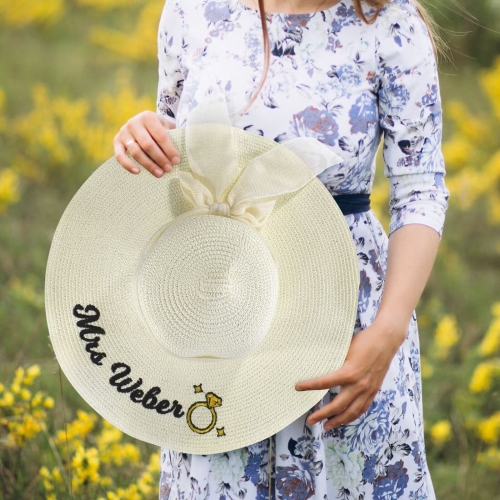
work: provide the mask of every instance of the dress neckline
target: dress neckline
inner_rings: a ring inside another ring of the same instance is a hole
[[[298,18],[306,16],[311,17],[318,14],[322,12],[332,12],[345,2],[341,0],[339,2],[332,6],[328,8],[320,10],[316,12],[302,13],[295,13],[273,12],[268,12],[266,17],[275,17],[280,16],[290,18]],[[237,5],[243,10],[249,11],[254,14],[260,18],[260,11],[251,7],[245,5],[239,0],[237,0]]]

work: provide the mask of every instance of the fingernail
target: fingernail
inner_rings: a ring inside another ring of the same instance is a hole
[[[171,170],[172,169],[172,165],[168,163],[167,163],[163,165],[163,168],[167,170]]]
[[[180,157],[178,156],[174,156],[172,159],[172,163],[174,164],[178,164],[180,161]]]
[[[135,167],[133,167],[132,170],[133,173],[138,174],[140,172],[139,168]]]
[[[159,176],[162,176],[163,175],[163,171],[160,169],[158,168],[154,170],[154,173]]]

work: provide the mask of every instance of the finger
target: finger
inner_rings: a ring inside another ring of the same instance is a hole
[[[329,430],[337,426],[350,424],[364,414],[370,407],[376,393],[372,393],[366,397],[360,395],[352,401],[350,405],[345,408],[345,409],[328,420],[323,426],[325,430]]]
[[[159,178],[164,174],[164,170],[157,165],[143,150],[138,138],[136,137],[137,142],[129,144],[126,148],[131,156],[140,164],[156,177]]]
[[[344,408],[348,407],[351,403],[357,396],[357,395],[352,388],[341,388],[340,393],[335,397],[333,401],[325,405],[312,414],[307,418],[307,423],[311,425],[320,421],[327,418],[340,413]]]
[[[132,173],[137,174],[140,172],[140,169],[133,163],[131,159],[127,156],[125,147],[120,141],[115,141],[114,146],[115,157],[120,164],[127,170]]]
[[[343,385],[348,382],[347,373],[344,366],[339,369],[333,372],[316,378],[298,382],[295,386],[295,389],[299,391],[306,390],[310,390],[327,389],[338,386]]]
[[[152,136],[171,162],[173,164],[179,163],[180,159],[179,151],[176,149],[167,132],[167,130],[175,129],[176,126],[159,114],[154,114],[155,119],[148,120],[148,128]]]
[[[170,171],[173,165],[179,162],[180,156],[172,142],[166,130],[159,119],[159,115],[153,112],[144,115],[141,122],[137,125],[131,123],[131,128],[142,148],[149,157],[160,167],[166,171]]]

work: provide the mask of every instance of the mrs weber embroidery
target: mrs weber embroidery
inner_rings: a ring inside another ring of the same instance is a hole
[[[181,405],[176,399],[171,402],[167,399],[158,399],[162,388],[155,386],[146,391],[141,388],[144,381],[140,377],[134,382],[130,375],[132,370],[130,366],[122,362],[116,362],[111,365],[112,376],[107,381],[120,393],[128,394],[132,403],[141,404],[145,409],[154,410],[161,415],[171,413],[176,418],[180,418],[185,415]],[[73,315],[78,318],[77,325],[80,329],[79,338],[86,343],[85,349],[89,356],[92,363],[98,366],[103,366],[103,362],[107,355],[100,347],[101,337],[107,334],[104,329],[94,324],[100,317],[100,309],[89,303],[85,308],[78,303],[73,309]],[[197,401],[190,406],[186,416],[186,420],[190,429],[197,434],[204,434],[210,432],[215,426],[217,419],[215,408],[222,406],[222,399],[210,391],[206,396],[205,401]],[[204,429],[195,425],[192,420],[192,413],[196,408],[207,408],[211,415],[211,421]],[[226,436],[224,428],[216,428],[217,437]],[[195,393],[203,392],[201,383],[195,387]]]

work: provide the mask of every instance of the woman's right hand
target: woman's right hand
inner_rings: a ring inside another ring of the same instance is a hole
[[[159,114],[152,111],[144,111],[129,119],[120,129],[113,141],[115,157],[120,164],[131,173],[139,174],[140,170],[125,153],[127,149],[132,157],[156,177],[161,178],[164,172],[172,171],[172,165],[180,162],[180,155],[173,144],[166,131],[176,127]],[[126,142],[132,140],[136,141],[126,146]]]

